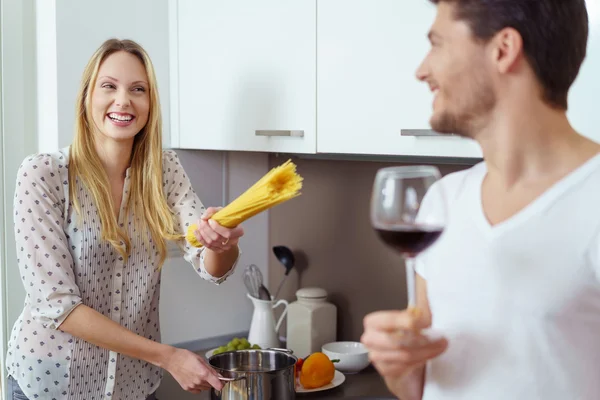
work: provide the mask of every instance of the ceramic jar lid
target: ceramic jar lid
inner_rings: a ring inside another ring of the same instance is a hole
[[[299,289],[296,293],[297,298],[310,299],[323,299],[327,297],[327,293],[324,289],[316,287],[306,287],[308,288],[303,288]]]

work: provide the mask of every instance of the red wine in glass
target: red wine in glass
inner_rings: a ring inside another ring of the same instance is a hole
[[[441,190],[436,190],[435,212],[428,210],[421,212],[421,206],[433,185],[441,178],[439,170],[432,166],[402,166],[385,168],[378,170],[373,187],[370,207],[371,223],[380,238],[384,243],[398,252],[404,257],[406,266],[406,276],[409,308],[416,306],[416,290],[414,264],[414,257],[426,250],[438,240],[442,234],[445,224],[445,204]]]
[[[432,245],[442,234],[444,228],[437,226],[415,225],[399,225],[394,227],[384,228],[375,228],[378,235],[383,242],[397,251],[406,257],[414,257]]]

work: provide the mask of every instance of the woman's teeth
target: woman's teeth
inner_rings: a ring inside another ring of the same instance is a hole
[[[116,121],[121,121],[125,122],[130,121],[134,118],[130,115],[121,115],[113,113],[109,113],[111,114],[108,114],[109,118]]]

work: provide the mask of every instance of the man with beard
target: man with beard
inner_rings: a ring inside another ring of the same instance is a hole
[[[417,259],[417,309],[376,312],[365,317],[362,342],[368,347],[372,361],[391,391],[403,400],[524,399],[563,399],[596,400],[600,398],[600,280],[600,146],[573,130],[566,116],[568,92],[586,55],[588,21],[585,0],[431,0],[437,4],[437,15],[429,33],[431,49],[417,72],[417,77],[428,84],[435,96],[430,126],[438,132],[459,134],[479,142],[485,161],[467,170],[448,175],[432,187],[423,202],[421,213],[433,216],[444,204],[448,212],[447,226],[440,239]],[[425,336],[418,333],[430,326],[444,337]]]

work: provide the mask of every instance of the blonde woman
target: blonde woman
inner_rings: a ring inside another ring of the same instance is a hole
[[[208,219],[217,209],[204,209],[174,152],[162,150],[160,107],[154,70],[147,53],[136,43],[128,40],[107,40],[94,54],[85,69],[77,101],[76,132],[72,146],[54,153],[37,155],[26,158],[18,172],[14,211],[19,268],[27,294],[24,308],[10,335],[7,366],[14,399],[66,399],[71,400],[118,399],[153,399],[161,378],[161,369],[167,370],[185,390],[196,393],[211,387],[222,388],[217,373],[200,357],[191,352],[161,344],[158,317],[161,267],[165,258],[167,240],[176,240],[185,251],[185,257],[201,277],[219,284],[231,274],[239,256],[238,241],[243,234],[242,227],[227,229]],[[182,237],[190,223],[199,225],[196,235],[204,248],[190,248]]]

